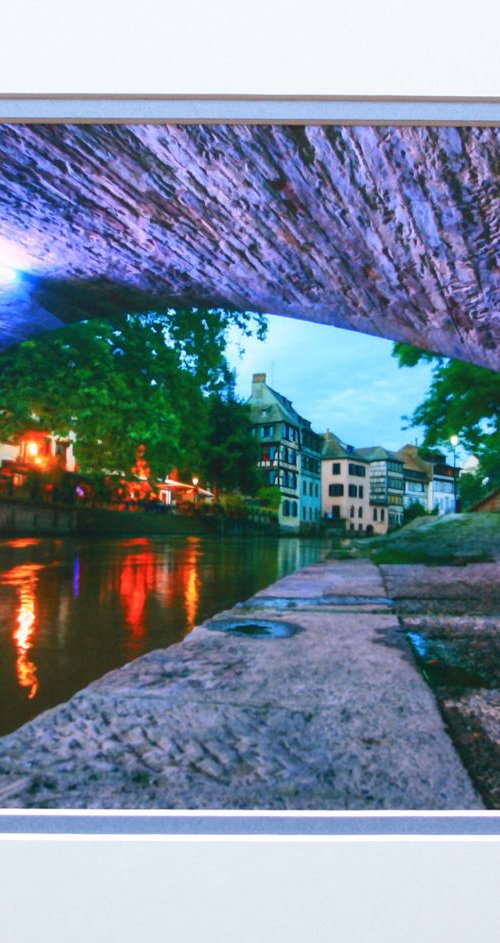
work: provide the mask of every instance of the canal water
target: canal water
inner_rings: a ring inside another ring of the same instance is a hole
[[[123,539],[16,539],[0,541],[0,736],[10,732],[43,711],[62,702],[103,674],[153,649],[166,647],[181,640],[198,623],[246,598],[285,575],[321,558],[325,546],[321,541],[292,538],[231,538],[223,540],[197,537],[154,537]]]

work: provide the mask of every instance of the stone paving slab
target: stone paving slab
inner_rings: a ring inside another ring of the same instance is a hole
[[[151,653],[97,681],[68,701],[0,740],[0,805],[13,808],[310,809],[478,809],[483,807],[447,733],[433,695],[417,670],[395,615],[339,611],[334,605],[289,611],[261,609],[262,618],[290,622],[302,630],[286,639],[234,636],[201,626],[183,642],[166,650]],[[253,597],[255,601],[286,593],[303,597],[329,594],[379,595],[384,590],[380,572],[367,560],[310,566]],[[259,619],[259,610],[236,608],[211,620],[214,626],[230,617],[247,624]]]
[[[273,596],[285,598],[327,596],[372,596],[385,598],[387,594],[381,572],[370,561],[361,559],[353,561],[341,561],[325,562],[306,567],[285,577],[258,593],[253,599],[257,599]]]
[[[427,566],[422,564],[406,565],[383,564],[380,568],[389,595],[397,599],[402,597],[411,598],[434,597],[438,596],[440,600],[451,599],[459,599],[472,600],[479,595],[484,604],[490,599],[495,602],[500,601],[500,562],[489,563],[469,564],[465,566]]]
[[[394,595],[402,626],[415,650],[416,657],[434,689],[442,713],[456,745],[488,807],[500,810],[500,564],[496,562],[455,567],[443,566],[432,567],[387,565],[382,568],[386,584]]]

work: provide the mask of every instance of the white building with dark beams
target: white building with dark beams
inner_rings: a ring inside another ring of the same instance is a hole
[[[281,503],[279,511],[279,525],[290,532],[318,525],[320,517],[321,501],[321,437],[312,430],[310,422],[298,414],[290,400],[267,385],[265,372],[253,375],[251,398],[247,401],[251,411],[252,432],[260,440],[261,450],[258,464],[262,478],[262,484],[280,487]]]

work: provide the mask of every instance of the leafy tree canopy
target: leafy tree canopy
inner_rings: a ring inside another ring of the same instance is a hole
[[[500,373],[460,361],[449,359],[420,350],[407,344],[396,343],[393,353],[401,366],[413,366],[422,360],[433,362],[433,378],[427,395],[408,420],[412,425],[421,426],[425,429],[424,447],[446,446],[449,450],[451,436],[456,435],[464,448],[479,459],[479,465],[474,477],[481,487],[471,488],[467,481],[467,496],[474,494],[475,500],[483,493],[500,485]]]
[[[250,411],[248,406],[237,399],[234,390],[234,382],[230,381],[223,395],[211,395],[208,404],[206,453],[201,465],[206,480],[210,482],[217,494],[220,490],[239,491],[246,495],[254,494],[259,484],[257,465],[260,452],[259,445],[250,432]]]
[[[244,337],[254,333],[261,338],[265,337],[266,323],[264,319],[249,314],[193,308],[172,310],[162,314],[132,315],[113,320],[92,319],[47,333],[0,354],[0,439],[15,438],[35,425],[40,429],[59,436],[76,435],[75,454],[82,471],[115,470],[127,472],[133,465],[138,445],[144,444],[152,475],[163,477],[174,467],[199,469],[206,453],[207,417],[212,407],[212,398],[224,395],[232,376],[225,357],[228,330],[235,325]]]

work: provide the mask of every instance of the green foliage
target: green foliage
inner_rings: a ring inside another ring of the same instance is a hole
[[[481,474],[473,473],[468,473],[461,476],[458,482],[459,490],[459,495],[464,512],[479,501],[487,496],[493,487],[489,477],[483,478]]]
[[[212,406],[210,398],[224,393],[232,377],[224,355],[228,329],[235,325],[244,337],[254,332],[261,338],[265,335],[266,325],[264,319],[240,313],[194,309],[182,309],[161,314],[131,315],[115,320],[92,319],[45,334],[0,354],[0,440],[18,436],[35,425],[40,429],[61,436],[76,435],[75,453],[82,472],[92,472],[104,469],[128,472],[133,465],[138,445],[144,444],[152,476],[164,477],[173,467],[199,469],[206,455],[207,423]]]
[[[423,359],[434,362],[432,383],[425,399],[417,408],[410,419],[410,424],[425,427],[424,447],[445,446],[449,451],[451,435],[457,435],[462,446],[479,459],[479,480],[488,479],[489,490],[500,484],[500,373],[460,361],[450,360],[421,351],[406,344],[396,343],[393,352],[401,366],[413,366]]]
[[[406,524],[418,517],[424,516],[428,513],[424,505],[417,501],[418,502],[414,502],[404,509],[403,518],[403,522]]]
[[[247,505],[241,494],[228,493],[221,497],[220,504],[226,513],[240,517],[245,517],[248,513]]]
[[[202,472],[217,494],[220,490],[237,491],[249,496],[254,494],[258,485],[258,475],[256,465],[259,455],[259,445],[252,436],[250,430],[250,411],[248,406],[237,399],[234,393],[234,384],[230,382],[224,394],[214,394],[209,398],[206,431],[206,451],[201,463]]]
[[[259,489],[256,496],[258,497],[262,507],[276,512],[279,510],[281,503],[281,493],[279,487],[275,486],[264,486]]]

